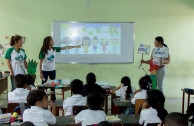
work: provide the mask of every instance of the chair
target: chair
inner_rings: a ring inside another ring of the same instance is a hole
[[[17,106],[20,106],[19,103],[8,103],[7,113],[8,111],[8,113],[12,113],[12,115],[14,111]],[[19,114],[17,115],[21,115],[21,110],[19,109],[18,108],[16,112]],[[30,107],[31,106],[27,103],[25,103],[25,107],[26,105],[29,109]]]
[[[87,107],[85,106],[73,106],[73,115],[77,115],[80,111],[87,109]]]
[[[147,99],[137,99],[135,102],[135,114],[138,114],[139,109],[143,104],[146,100]]]

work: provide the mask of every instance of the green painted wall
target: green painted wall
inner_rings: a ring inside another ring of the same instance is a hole
[[[171,55],[171,63],[167,67],[167,74],[164,81],[164,89],[166,97],[181,97],[182,93],[179,89],[186,87],[193,88],[194,78],[194,56],[193,46],[194,38],[194,0],[0,0],[0,43],[4,45],[9,43],[9,40],[4,38],[4,36],[9,36],[16,34],[26,36],[26,41],[23,47],[26,51],[28,58],[38,60],[39,51],[44,37],[51,34],[51,27],[52,21],[78,21],[101,22],[135,22],[135,32],[134,63],[130,64],[96,64],[92,65],[86,64],[56,64],[57,78],[69,78],[70,80],[78,78],[85,82],[85,77],[87,73],[93,71],[96,75],[98,81],[108,81],[112,85],[118,85],[122,77],[126,75],[130,77],[132,81],[132,85],[138,89],[138,81],[141,76],[145,74],[145,72],[139,68],[141,55],[136,53],[140,43],[151,44],[153,49],[154,43],[154,38],[159,35],[163,36],[167,45],[169,46]],[[37,77],[36,84],[40,84],[39,71],[37,68]],[[4,71],[8,69],[6,65],[4,66],[0,65],[0,69]],[[0,62],[5,62],[4,58],[0,56]],[[149,69],[148,65],[143,65],[147,71]],[[150,56],[143,56],[146,60],[150,58]],[[89,2],[90,6],[87,6],[87,2]]]

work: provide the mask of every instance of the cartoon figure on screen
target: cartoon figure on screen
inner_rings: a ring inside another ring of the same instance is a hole
[[[88,49],[90,45],[90,38],[88,36],[84,36],[82,39],[82,44],[84,48],[84,53],[88,53]]]
[[[109,43],[108,39],[101,38],[100,44],[102,47],[103,54],[104,53],[106,53],[106,47]]]
[[[72,40],[72,41],[75,45],[76,46],[81,44],[81,38],[77,36],[78,37],[74,37]],[[78,54],[79,52],[79,48],[75,48],[75,54]]]
[[[110,45],[111,43],[113,53],[115,54],[117,50],[117,48],[119,44],[119,39],[111,39]]]
[[[62,44],[63,43],[67,45],[65,46],[69,46],[71,42],[71,38],[69,37],[64,37]],[[65,52],[67,55],[69,53],[69,49],[66,49]]]
[[[97,52],[97,46],[99,43],[99,38],[98,40],[97,36],[95,36],[92,38],[92,42],[91,42],[93,49],[93,53],[96,54]]]

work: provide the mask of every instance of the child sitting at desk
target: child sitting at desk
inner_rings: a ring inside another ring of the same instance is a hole
[[[114,89],[111,93],[116,95],[117,96],[121,96],[120,92],[121,84],[122,84],[124,84],[124,88],[126,92],[126,97],[129,98],[130,98],[130,96],[132,93],[131,81],[129,77],[125,76],[121,79],[121,83],[118,87]]]
[[[134,103],[135,105],[135,101],[138,99],[146,99],[147,97],[147,93],[146,95],[147,90],[151,89],[152,80],[151,79],[148,75],[141,77],[139,81],[139,83],[140,89],[135,91],[133,94],[131,101],[133,105]]]
[[[44,126],[50,124],[54,124],[56,123],[56,119],[54,115],[56,115],[56,106],[52,103],[54,102],[50,101],[48,103],[48,98],[45,92],[41,90],[32,90],[27,97],[27,101],[31,106],[31,108],[30,109],[26,109],[23,114],[23,122],[28,121],[32,122],[36,126]],[[52,108],[52,113],[48,110],[43,109],[46,108],[47,108],[49,103]]]
[[[97,84],[96,83],[96,77],[94,73],[91,72],[87,74],[86,79],[87,84],[84,85],[83,90],[83,96],[87,96],[89,94],[93,92],[97,92],[102,94],[106,94],[106,90],[101,87]]]
[[[27,95],[28,95],[30,91],[26,89],[27,87],[27,79],[25,75],[19,74],[15,76],[15,81],[14,81],[16,88],[14,91],[8,93],[8,102],[11,103],[17,103],[22,102],[26,103],[27,102],[26,98],[27,100]]]
[[[147,97],[148,95],[147,101],[143,104],[141,113],[140,114],[139,124],[144,124],[144,126],[146,126],[148,122],[149,123],[159,123],[163,122],[165,118],[168,113],[164,108],[165,98],[162,92],[158,90],[151,90],[147,92]]]
[[[86,97],[84,97],[81,95],[83,91],[83,82],[81,80],[77,79],[76,79],[72,81],[70,85],[71,90],[73,94],[72,96],[65,99],[63,103],[63,109],[66,110],[67,108],[66,115],[66,116],[73,115],[73,106],[86,106]]]
[[[104,105],[104,101],[105,99],[101,94],[97,93],[90,93],[87,98],[87,105],[88,109],[84,110],[83,110],[75,116],[75,123],[80,123],[81,121],[82,126],[90,125],[95,124],[97,124],[102,121],[105,121],[106,114],[105,113],[102,109],[102,108]]]

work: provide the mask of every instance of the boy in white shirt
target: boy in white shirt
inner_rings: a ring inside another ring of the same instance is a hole
[[[131,100],[132,104],[135,104],[135,101],[138,99],[147,99],[147,92],[146,94],[147,90],[149,90],[151,87],[152,81],[150,77],[147,75],[142,77],[141,77],[139,81],[139,83],[140,89],[139,89],[134,92]]]
[[[16,89],[13,91],[8,93],[8,102],[11,103],[19,103],[21,102],[26,103],[27,101],[27,95],[28,95],[30,91],[26,89],[27,85],[27,79],[25,75],[19,74],[15,76],[15,83]]]
[[[83,126],[97,124],[101,122],[101,121],[105,121],[106,114],[105,113],[102,109],[102,108],[104,105],[104,101],[105,99],[101,94],[97,93],[90,93],[87,97],[87,103],[88,109],[84,110],[83,110],[75,116],[75,123],[81,123],[82,125]]]
[[[31,107],[30,109],[26,109],[23,114],[23,122],[28,121],[32,122],[35,126],[44,126],[50,124],[54,124],[56,123],[56,119],[54,115],[56,115],[56,107],[53,103],[52,101],[48,101],[48,97],[44,91],[40,90],[31,90],[27,98],[27,102],[31,105]],[[52,113],[48,110],[43,109],[48,107],[49,102],[52,109]]]
[[[63,103],[63,109],[68,111],[66,111],[66,116],[74,115],[73,114],[73,106],[86,106],[86,97],[84,97],[81,95],[83,91],[83,82],[81,80],[77,79],[76,79],[72,81],[70,85],[71,90],[73,94],[72,96],[65,99]]]

